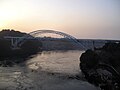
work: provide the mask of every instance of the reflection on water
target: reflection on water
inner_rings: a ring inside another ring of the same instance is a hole
[[[32,58],[27,61],[26,64],[29,68],[34,69],[38,69],[38,68],[43,71],[55,72],[62,73],[66,73],[75,74],[79,72],[80,71],[79,66],[79,58],[82,52],[83,54],[83,51],[82,51],[45,51],[43,52],[39,54],[38,54]]]
[[[57,51],[45,51],[41,53],[33,56],[30,58],[24,63],[19,64],[12,67],[0,67],[0,90],[100,90],[87,82],[82,80],[83,79],[78,80],[74,78],[73,79],[69,78],[71,76],[69,75],[74,76],[80,72],[79,67],[79,60],[80,54],[84,51],[63,51],[65,52]]]

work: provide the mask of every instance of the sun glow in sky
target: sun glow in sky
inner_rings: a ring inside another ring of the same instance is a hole
[[[40,29],[49,29],[58,30],[69,34],[74,36],[78,38],[83,38],[112,39],[120,39],[120,0],[0,0],[0,30],[5,29],[12,29],[19,30],[25,32],[29,32]]]

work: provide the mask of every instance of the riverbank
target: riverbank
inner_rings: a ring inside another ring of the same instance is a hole
[[[11,66],[15,64],[13,63],[18,63],[22,62],[26,60],[26,58],[30,57],[30,56],[35,54],[41,51],[42,43],[40,41],[36,40],[28,40],[23,43],[20,48],[17,49],[13,49],[13,46],[11,44],[11,40],[3,38],[6,36],[17,37],[22,37],[26,35],[27,35],[27,33],[23,33],[18,31],[12,30],[7,29],[9,30],[4,30],[0,31],[0,66]],[[21,59],[18,58],[25,58],[21,60]]]
[[[85,76],[85,77],[88,81],[89,82],[97,86],[101,87],[101,89],[106,90],[119,90],[120,88],[120,42],[115,42],[117,43],[106,43],[102,48],[98,48],[93,51],[92,50],[88,50],[84,53],[81,55],[80,60],[80,67]]]

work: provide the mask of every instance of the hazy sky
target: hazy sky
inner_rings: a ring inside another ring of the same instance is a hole
[[[29,32],[40,29],[51,29],[61,31],[69,34],[77,38],[83,38],[112,39],[120,39],[120,0],[0,0],[0,30],[9,28],[10,29],[21,30],[19,31]]]

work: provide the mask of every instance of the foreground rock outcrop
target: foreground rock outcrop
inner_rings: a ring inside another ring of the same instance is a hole
[[[95,51],[90,50],[84,51],[86,52],[82,54],[80,58],[80,68],[83,73],[85,76],[85,77],[88,81],[89,82],[95,85],[100,87],[103,90],[120,90],[120,42],[116,42],[118,43],[107,43],[101,48],[94,50]]]

